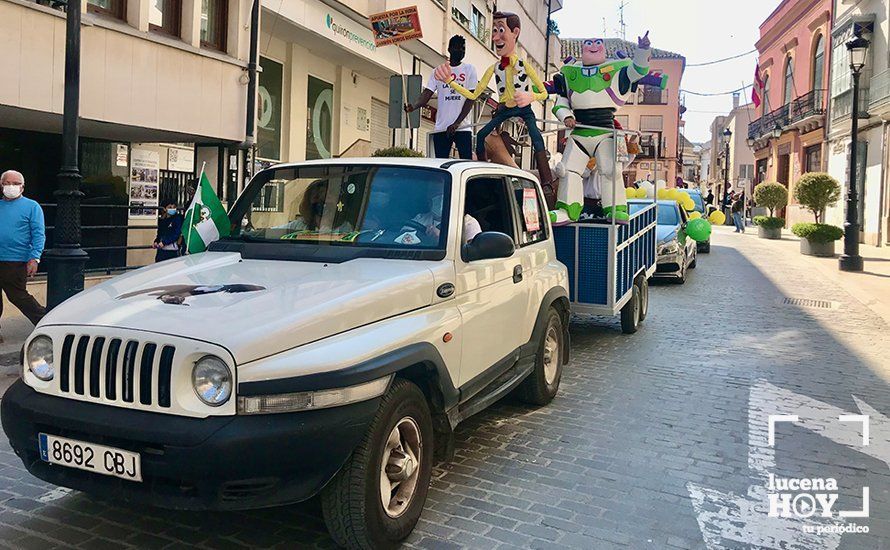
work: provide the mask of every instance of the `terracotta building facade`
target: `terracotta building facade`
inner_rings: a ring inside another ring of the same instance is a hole
[[[795,182],[805,173],[826,171],[825,129],[829,95],[829,63],[831,43],[832,0],[783,0],[760,26],[760,37],[756,44],[758,52],[758,65],[764,84],[762,103],[756,111],[757,118],[748,127],[748,142],[755,151],[755,182],[778,181],[787,187],[792,197]],[[811,221],[811,214],[801,208],[792,199],[782,215],[786,218],[788,227],[799,221]]]

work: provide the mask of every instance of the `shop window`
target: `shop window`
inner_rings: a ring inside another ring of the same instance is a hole
[[[306,160],[331,158],[332,134],[334,121],[333,98],[333,85],[309,75],[307,91],[307,127]]]
[[[805,150],[805,159],[804,172],[822,172],[821,161],[822,156],[821,149],[822,149],[821,144],[807,147]]]
[[[125,21],[126,15],[126,0],[88,0],[88,12],[104,15]]]
[[[167,34],[178,37],[180,34],[182,5],[181,0],[151,0],[149,10],[149,22],[151,30]]]
[[[225,51],[226,47],[228,11],[228,0],[201,0],[201,44],[205,47],[215,49],[221,51]]]
[[[260,63],[262,70],[259,76],[257,111],[257,155],[262,158],[280,160],[282,91],[283,73],[283,65],[261,56]]]

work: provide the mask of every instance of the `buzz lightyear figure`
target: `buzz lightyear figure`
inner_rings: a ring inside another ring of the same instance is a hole
[[[602,182],[602,203],[605,216],[622,222],[628,219],[626,197],[623,184],[617,184],[614,191],[612,181],[621,174],[620,162],[615,158],[615,145],[612,132],[604,129],[577,128],[576,124],[613,129],[615,110],[624,105],[635,84],[649,74],[650,44],[648,32],[638,39],[638,45],[631,59],[607,59],[604,39],[588,39],[583,42],[581,63],[563,65],[556,85],[558,98],[553,111],[559,120],[572,130],[566,145],[560,172],[565,174],[558,188],[557,209],[550,214],[552,223],[568,223],[579,219],[584,203],[584,173],[591,158],[596,158],[595,169]]]

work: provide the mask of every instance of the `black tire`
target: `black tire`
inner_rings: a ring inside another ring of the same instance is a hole
[[[709,239],[707,242],[701,243],[701,245],[698,251],[706,254],[710,253],[711,244]]]
[[[422,512],[428,491],[433,463],[434,437],[430,412],[425,396],[417,386],[403,379],[396,379],[382,399],[376,415],[365,437],[342,468],[320,494],[324,519],[330,533],[336,543],[343,547],[354,549],[373,549],[394,548],[411,533]],[[404,510],[396,517],[391,517],[384,508],[381,497],[381,472],[387,441],[397,424],[411,418],[419,432],[419,465],[413,491]]]
[[[631,297],[621,309],[621,323],[622,331],[626,334],[634,334],[638,329],[640,320],[641,302],[641,291],[637,282],[634,282]]]
[[[564,353],[566,342],[562,318],[557,310],[551,306],[548,312],[547,322],[541,338],[535,358],[535,368],[516,389],[516,396],[525,403],[541,406],[549,404],[558,392],[563,366]],[[547,349],[548,345],[552,348],[554,343],[555,338],[555,349]],[[549,361],[555,361],[555,372],[553,371],[554,365]]]
[[[649,297],[649,285],[648,280],[645,275],[641,275],[638,280],[639,281],[640,295],[640,303],[639,322],[642,323],[648,315]]]
[[[695,269],[697,266],[697,250],[693,252],[693,257],[692,261],[689,265],[689,269]]]

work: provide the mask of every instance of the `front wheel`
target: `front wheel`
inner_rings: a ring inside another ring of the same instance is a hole
[[[565,336],[562,318],[559,312],[551,306],[548,312],[547,324],[535,358],[535,364],[534,369],[516,389],[517,396],[524,402],[535,405],[546,405],[554,398],[558,391],[563,366],[562,361],[564,356]]]
[[[415,384],[398,378],[384,397],[366,436],[340,471],[321,493],[323,515],[329,531],[336,543],[346,548],[363,549],[394,548],[411,533],[422,512],[429,487],[433,462],[433,433],[431,416],[425,396]]]

